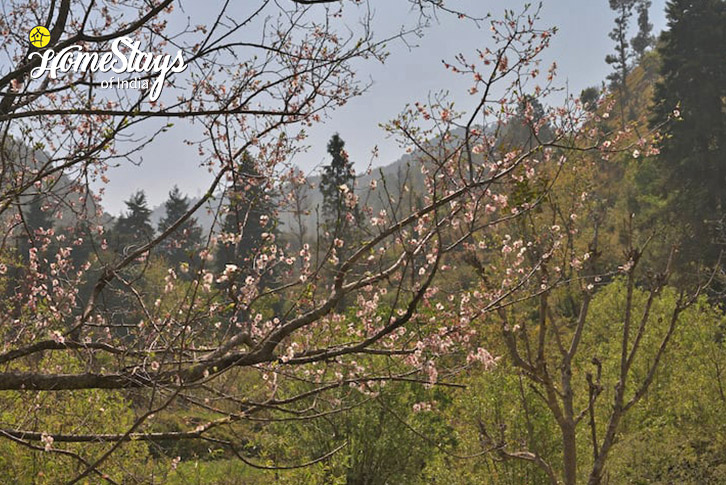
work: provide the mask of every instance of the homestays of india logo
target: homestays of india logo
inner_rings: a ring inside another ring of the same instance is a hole
[[[42,52],[33,52],[29,54],[29,59],[40,57],[40,65],[32,69],[30,75],[31,79],[37,79],[46,74],[52,79],[56,79],[61,74],[72,72],[79,73],[90,71],[95,73],[136,74],[142,75],[142,79],[124,79],[112,76],[101,81],[101,89],[111,87],[149,89],[149,100],[154,101],[158,100],[167,76],[171,73],[182,73],[187,67],[180,49],[173,58],[168,54],[155,54],[139,50],[140,42],[125,36],[114,39],[108,52],[85,52],[80,45],[71,45],[57,52],[51,49]],[[41,26],[36,26],[29,32],[29,39],[32,45],[39,47],[47,45],[50,41],[50,34],[47,29]]]

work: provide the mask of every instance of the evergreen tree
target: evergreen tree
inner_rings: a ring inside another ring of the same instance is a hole
[[[202,233],[202,229],[198,224],[196,218],[191,217],[171,233],[169,237],[163,241],[160,248],[162,253],[172,265],[176,266],[180,263],[193,259],[194,250],[201,245]],[[177,186],[175,186],[169,193],[169,198],[165,203],[165,215],[160,221],[158,227],[159,232],[164,232],[170,227],[189,210],[190,205],[188,197],[183,195]]]
[[[615,52],[607,55],[605,61],[615,69],[606,77],[610,82],[611,89],[619,91],[619,101],[622,125],[625,125],[627,119],[633,119],[635,115],[630,104],[630,95],[626,80],[632,68],[631,60],[635,58],[640,59],[647,49],[653,43],[652,32],[653,25],[649,22],[649,9],[651,5],[651,0],[609,0],[610,8],[616,13],[615,26],[608,35],[615,43]],[[635,37],[629,40],[630,22],[635,9],[638,14],[638,32]]]
[[[54,224],[52,215],[43,209],[43,197],[38,194],[33,196],[24,213],[24,221],[31,234],[40,229],[49,229],[53,228]]]
[[[228,211],[223,221],[222,232],[226,235],[239,237],[238,242],[230,237],[225,238],[218,247],[216,258],[218,269],[223,270],[227,264],[235,264],[246,272],[253,271],[254,261],[264,243],[263,233],[275,234],[277,217],[275,212],[273,195],[267,179],[263,176],[253,160],[249,155],[245,155],[241,164],[235,175],[234,183],[227,194],[229,200]]]
[[[715,232],[726,213],[726,104],[726,0],[670,0],[667,6],[668,30],[663,34],[659,49],[662,60],[661,69],[661,81],[656,85],[651,123],[655,127],[665,123],[660,160],[663,177],[661,195],[669,200],[668,209],[678,220],[687,222],[694,252],[707,258],[704,242],[716,240]],[[715,247],[710,255],[711,260],[717,256]],[[669,118],[681,118],[668,122]]]
[[[348,201],[354,190],[355,175],[353,165],[344,149],[345,143],[336,132],[331,138],[327,146],[327,152],[332,158],[331,163],[323,168],[320,185],[320,190],[323,196],[323,212],[326,229],[339,237],[347,235],[349,225],[346,219],[346,213],[351,212],[357,220],[360,213],[356,203],[353,207],[349,206]]]
[[[580,100],[583,106],[587,111],[592,112],[596,112],[598,105],[598,99],[600,98],[601,92],[597,86],[592,86],[582,90],[580,96]]]
[[[152,238],[154,231],[151,225],[150,220],[151,211],[148,207],[146,197],[144,192],[140,190],[131,196],[125,203],[127,207],[127,212],[119,217],[114,227],[113,236],[113,240],[117,251],[123,252],[124,248],[131,246],[138,246],[147,242]]]
[[[539,140],[548,141],[552,139],[553,135],[552,128],[548,123],[538,128],[538,133],[534,133],[535,126],[542,120],[546,113],[545,108],[538,99],[531,95],[524,95],[518,103],[516,112],[503,128],[498,145],[498,149],[507,151],[513,149],[520,149],[529,150],[539,143]]]
[[[631,19],[637,0],[609,0],[609,4],[611,9],[616,12],[615,26],[608,36],[615,42],[615,52],[606,56],[605,61],[613,67],[614,71],[606,77],[611,81],[612,87],[625,91],[627,87],[625,83],[630,69],[630,61],[632,54],[628,40],[630,19]]]
[[[653,26],[650,22],[649,17],[649,10],[652,4],[652,0],[639,0],[638,4],[636,8],[638,15],[637,21],[638,25],[638,33],[631,41],[631,46],[635,54],[639,58],[641,58],[647,49],[652,46],[654,40],[652,33]]]
[[[36,231],[43,229],[44,230],[52,229],[54,225],[53,218],[51,214],[43,209],[44,201],[44,197],[38,193],[30,196],[29,201],[23,206],[22,213],[24,234],[19,237],[18,244],[18,251],[23,261],[27,262],[28,258],[28,251],[33,247],[37,247],[36,240]]]

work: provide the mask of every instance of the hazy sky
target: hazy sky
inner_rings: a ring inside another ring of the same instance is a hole
[[[487,23],[481,29],[458,20],[442,16],[439,23],[432,25],[421,39],[416,40],[418,47],[410,51],[402,42],[390,45],[391,56],[384,65],[372,62],[364,65],[360,72],[364,79],[369,79],[374,83],[368,92],[332,114],[330,119],[310,131],[309,151],[294,161],[307,172],[326,162],[325,147],[330,136],[337,131],[346,142],[346,148],[359,169],[366,167],[373,147],[377,145],[380,150],[378,165],[385,165],[399,158],[402,150],[379,127],[379,123],[390,120],[398,114],[407,102],[426,99],[430,92],[450,89],[455,101],[466,101],[467,97],[460,94],[469,86],[456,83],[457,78],[443,68],[441,60],[450,60],[458,53],[472,53],[476,48],[491,45]],[[613,25],[614,14],[610,11],[607,0],[544,0],[541,27],[557,26],[559,31],[544,58],[548,64],[555,59],[559,65],[558,83],[576,95],[585,87],[601,83],[610,70],[603,57],[613,50],[613,43],[607,36]],[[126,164],[110,171],[111,184],[107,185],[104,205],[109,213],[116,215],[124,208],[123,200],[135,189],[144,189],[152,206],[162,203],[174,183],[191,196],[199,195],[209,177],[205,170],[198,167],[198,157],[181,143],[182,139],[168,136],[157,140],[145,153],[141,166]],[[401,0],[370,0],[372,5],[378,4],[374,26],[378,36],[394,33],[415,14],[409,11],[408,3]],[[501,17],[504,7],[520,10],[526,1],[468,0],[449,0],[452,6],[462,5],[479,14],[490,12],[496,17]],[[664,0],[654,0],[650,18],[657,34],[665,27]],[[184,6],[186,13],[195,17],[195,9],[209,3],[193,1]]]

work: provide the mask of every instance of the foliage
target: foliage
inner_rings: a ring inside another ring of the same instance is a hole
[[[193,259],[194,254],[202,244],[202,230],[195,218],[189,218],[173,231],[160,246],[160,251],[173,267],[177,267],[182,263]],[[158,229],[161,234],[183,217],[189,211],[189,202],[188,197],[182,195],[176,185],[169,193],[169,198],[165,203],[165,214],[159,223]]]
[[[638,25],[638,32],[636,36],[631,39],[631,45],[634,52],[638,59],[642,58],[648,48],[652,46],[654,42],[654,38],[652,34],[653,25],[650,23],[649,16],[649,10],[652,5],[652,0],[640,0],[637,5],[636,8],[638,15],[637,21]]]
[[[227,193],[228,205],[221,232],[221,241],[217,248],[216,265],[219,271],[223,271],[227,265],[236,265],[244,272],[251,272],[255,270],[255,260],[263,251],[264,245],[273,243],[277,232],[277,213],[275,209],[275,194],[270,180],[263,173],[250,155],[245,154],[231,186]]]
[[[27,392],[5,392],[0,400],[0,424],[4,429],[18,430],[17,438],[22,440],[22,432],[40,428],[47,437],[34,446],[20,445],[20,441],[7,439],[0,442],[0,469],[4,473],[6,483],[24,483],[55,484],[97,459],[108,450],[108,444],[91,441],[87,443],[65,443],[58,435],[73,433],[77,434],[96,433],[115,433],[120,427],[131,427],[135,418],[128,399],[120,392],[101,393],[90,390],[80,393],[58,392],[39,392],[30,397]],[[129,478],[142,479],[149,470],[148,463],[149,456],[146,443],[126,443],[107,463],[103,473],[118,482]],[[49,355],[32,364],[34,369],[52,369],[59,365],[80,370],[84,365],[77,360],[66,356]],[[102,473],[94,474],[93,480],[101,480]]]
[[[126,213],[121,215],[118,219],[113,229],[112,238],[114,247],[119,253],[123,253],[130,247],[136,247],[148,240],[154,235],[154,230],[150,222],[151,211],[148,207],[145,193],[142,191],[138,191],[125,202],[127,209]]]
[[[331,158],[330,163],[323,168],[319,188],[323,196],[323,213],[325,217],[325,225],[331,233],[340,238],[345,238],[349,231],[345,229],[353,224],[353,220],[348,220],[344,217],[346,213],[350,212],[354,218],[358,214],[357,203],[355,199],[355,175],[353,164],[344,148],[345,143],[336,132],[330,139],[327,146],[327,151]]]
[[[605,61],[609,64],[613,66],[614,70],[608,77],[611,82],[611,86],[618,88],[623,87],[630,69],[630,59],[632,55],[628,41],[629,25],[633,10],[638,0],[609,0],[610,8],[616,12],[615,26],[609,34],[610,39],[615,42],[615,53],[606,56]]]
[[[726,2],[718,0],[690,1],[674,0],[667,4],[669,30],[663,33],[659,48],[661,59],[661,78],[656,87],[651,121],[653,125],[665,124],[661,146],[661,155],[652,169],[661,173],[661,182],[645,189],[665,201],[665,220],[687,224],[683,243],[685,251],[694,259],[700,259],[707,264],[714,264],[720,250],[716,243],[720,242],[719,229],[726,205],[723,188],[726,178],[726,112],[723,107],[726,96],[726,74],[723,68],[726,49],[726,31],[723,27],[726,20]]]
[[[720,483],[723,475],[726,428],[721,418],[726,405],[722,392],[725,376],[723,366],[726,350],[718,335],[724,324],[724,312],[701,298],[698,304],[685,311],[681,318],[680,327],[650,390],[642,402],[625,419],[605,475],[614,483]],[[446,413],[455,430],[458,447],[447,450],[452,454],[440,453],[428,463],[424,475],[429,483],[481,483],[486,484],[549,483],[548,478],[535,464],[523,459],[504,459],[490,446],[515,447],[529,446],[530,451],[550,463],[560,463],[562,450],[557,423],[545,402],[545,396],[506,358],[494,370],[484,373],[473,373],[467,378],[468,392],[459,394]],[[574,365],[574,392],[582,396],[577,405],[586,406],[588,383],[586,376],[593,368],[592,358],[601,366],[603,393],[594,411],[597,422],[604,422],[610,413],[619,364],[622,315],[627,299],[626,286],[621,278],[599,289],[591,304],[592,320],[581,344],[580,357]],[[667,288],[652,309],[653,322],[642,341],[642,355],[632,372],[635,380],[642,377],[658,349],[671,311],[679,298],[674,288]],[[593,463],[590,432],[580,432],[577,439],[579,469],[586,470]],[[647,292],[636,290],[634,311],[641,316],[648,298]],[[492,327],[488,341],[493,351],[505,354],[506,350]],[[588,478],[583,472],[577,482],[586,482]],[[605,430],[604,426],[596,428],[600,436]],[[566,307],[556,307],[555,311],[561,312]],[[528,317],[524,311],[521,322]]]

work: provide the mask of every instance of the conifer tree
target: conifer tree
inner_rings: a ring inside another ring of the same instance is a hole
[[[50,229],[54,227],[53,218],[50,213],[43,209],[43,198],[39,195],[34,195],[24,213],[24,220],[29,230],[33,232],[39,229]]]
[[[24,234],[19,238],[18,249],[20,255],[25,262],[28,257],[28,252],[32,247],[37,246],[35,242],[36,231],[52,229],[54,225],[52,215],[43,208],[44,198],[39,194],[34,194],[23,208],[22,213],[24,228]]]
[[[114,227],[113,236],[114,243],[117,251],[123,252],[124,248],[131,246],[137,246],[149,241],[152,237],[154,232],[150,222],[151,211],[148,206],[144,191],[139,190],[126,201],[127,212],[119,217]]]
[[[626,88],[626,81],[630,68],[630,60],[633,54],[632,53],[628,39],[630,22],[637,0],[609,0],[610,8],[616,13],[615,26],[609,34],[609,36],[615,43],[615,52],[606,56],[605,61],[612,66],[614,70],[607,78],[611,82],[611,86],[625,92]]]
[[[540,140],[550,140],[552,137],[552,129],[550,125],[546,124],[538,129],[536,135],[534,132],[535,127],[542,119],[546,113],[545,108],[540,101],[531,95],[524,95],[518,104],[516,114],[512,117],[504,128],[501,136],[500,149],[510,150],[516,147],[527,150],[532,148]]]
[[[638,4],[636,8],[638,15],[637,19],[638,27],[638,33],[631,41],[631,46],[637,58],[641,58],[648,48],[652,46],[654,39],[652,33],[653,26],[650,22],[649,14],[649,10],[652,4],[652,0],[639,0]]]
[[[661,60],[661,81],[656,85],[651,123],[656,128],[664,123],[660,162],[662,177],[661,195],[669,201],[668,212],[680,221],[686,222],[690,229],[686,231],[694,245],[694,253],[707,257],[704,241],[713,241],[719,237],[715,232],[726,216],[726,109],[726,0],[670,0],[667,6],[668,30],[663,33],[659,49]],[[710,258],[716,259],[718,250],[712,246]]]
[[[201,245],[202,230],[195,218],[192,217],[187,220],[171,234],[160,246],[162,253],[171,264],[175,266],[183,262],[187,262],[193,258],[194,250]],[[158,227],[159,232],[164,232],[189,211],[190,204],[188,197],[183,195],[177,186],[175,186],[169,193],[169,198],[165,203],[165,215],[160,221]]]
[[[320,185],[320,190],[323,196],[323,203],[322,207],[325,227],[331,234],[337,237],[346,237],[349,233],[348,228],[352,225],[347,215],[349,212],[356,220],[359,215],[359,210],[354,198],[354,188],[355,176],[353,165],[344,149],[345,143],[336,132],[331,138],[327,146],[327,152],[332,158],[330,164],[323,168]]]
[[[600,97],[601,93],[600,89],[596,86],[591,86],[582,90],[580,96],[580,100],[585,109],[591,112],[596,112],[598,105],[598,100]]]
[[[263,246],[265,234],[274,235],[276,231],[276,225],[277,217],[275,212],[273,195],[268,182],[249,155],[245,155],[239,168],[236,172],[234,181],[227,193],[228,201],[228,211],[223,222],[222,229],[223,237],[215,259],[220,270],[229,264],[233,264],[246,271],[254,270],[254,258]]]

